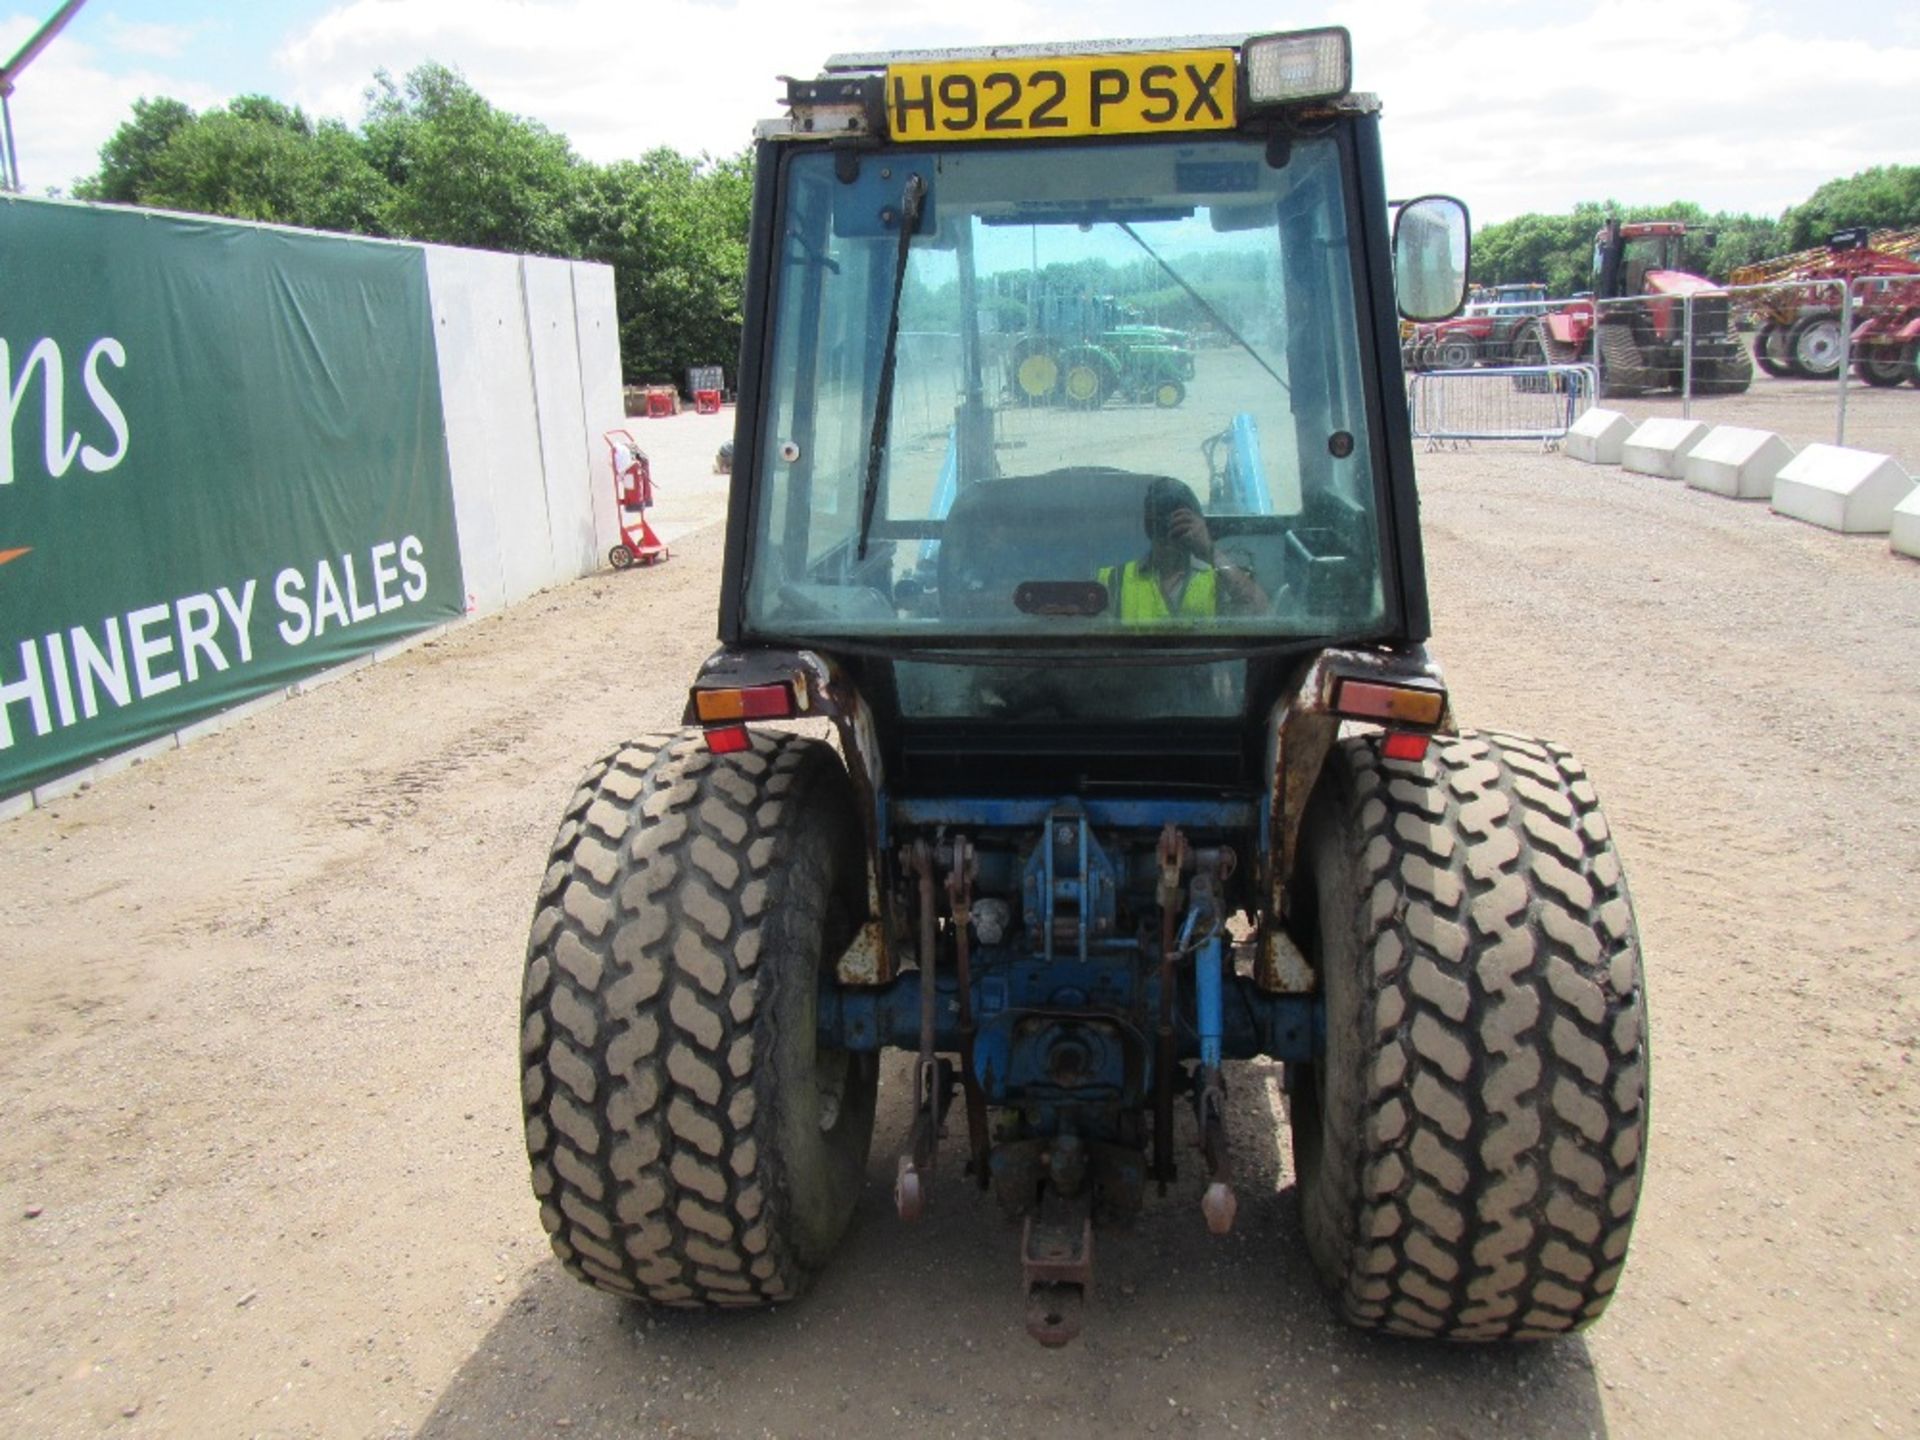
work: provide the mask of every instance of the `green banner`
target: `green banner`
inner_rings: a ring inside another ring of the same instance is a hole
[[[0,454],[0,798],[461,614],[464,602],[423,250],[141,213],[7,198],[0,205],[0,374],[5,382],[11,442]]]

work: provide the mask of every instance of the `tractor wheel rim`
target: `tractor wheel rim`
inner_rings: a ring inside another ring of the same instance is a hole
[[[1799,344],[1799,358],[1807,367],[1822,370],[1837,366],[1840,352],[1839,325],[1835,322],[1822,322],[1804,331]]]
[[[1072,399],[1083,402],[1092,400],[1099,392],[1099,380],[1097,374],[1088,366],[1077,366],[1069,370],[1066,383],[1067,392]]]
[[[1021,362],[1016,371],[1017,382],[1024,393],[1033,397],[1043,396],[1051,392],[1058,379],[1058,367],[1051,357],[1044,355],[1031,355]]]

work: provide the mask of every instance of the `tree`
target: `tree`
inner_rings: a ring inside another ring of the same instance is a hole
[[[1543,281],[1552,296],[1564,296],[1593,287],[1592,260],[1595,237],[1610,215],[1623,221],[1678,220],[1688,225],[1685,264],[1695,272],[1725,282],[1733,268],[1779,252],[1779,224],[1773,220],[1735,213],[1709,214],[1696,204],[1680,201],[1657,205],[1624,206],[1609,202],[1581,202],[1565,215],[1528,214],[1481,228],[1474,241],[1472,262],[1475,282],[1490,284]]]
[[[174,135],[194,120],[194,112],[183,102],[165,97],[151,99],[143,97],[134,101],[132,119],[122,123],[101,149],[99,171],[75,185],[74,194],[81,199],[127,204],[139,203],[151,181],[154,161]]]
[[[139,202],[159,207],[314,228],[378,234],[389,194],[380,176],[368,165],[353,134],[335,121],[304,129],[275,117],[248,118],[231,110],[214,110],[180,128],[155,158]]]
[[[1920,227],[1920,166],[1889,165],[1872,167],[1847,178],[1831,180],[1818,188],[1802,205],[1790,208],[1781,219],[1783,249],[1788,252],[1823,244],[1834,230],[1855,226],[1903,229]]]
[[[614,265],[624,368],[629,378],[676,381],[690,365],[718,364],[732,368],[739,350],[751,190],[751,166],[747,153],[716,161],[705,156],[689,157],[662,146],[633,161],[583,168],[571,228],[578,256]]]
[[[524,253],[569,254],[573,250],[567,222],[577,186],[578,162],[566,140],[533,121],[496,109],[449,67],[430,63],[411,71],[402,87],[381,71],[369,96],[364,131],[368,157],[392,189],[386,217],[391,234],[415,239]]]

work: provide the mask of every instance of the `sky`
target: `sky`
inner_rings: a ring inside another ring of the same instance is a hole
[[[1920,162],[1920,7],[1849,0],[1624,0],[1588,5],[1520,0],[1381,0],[1303,5],[1286,0],[1208,0],[1207,33],[1261,32],[1342,23],[1354,33],[1354,88],[1380,94],[1389,192],[1397,198],[1440,190],[1466,199],[1477,225],[1593,199],[1647,204],[1687,198],[1710,209],[1776,215],[1827,180],[1878,164]],[[19,82],[11,104],[21,175],[29,194],[67,188],[96,167],[98,150],[141,96],[171,95],[198,109],[260,92],[357,124],[375,70],[400,75],[429,58],[457,67],[495,105],[542,122],[595,162],[631,157],[657,145],[727,155],[749,142],[754,120],[779,113],[780,75],[810,75],[835,51],[1179,34],[1182,9],[1151,0],[1105,0],[1095,6],[1012,0],[309,0],[92,0]],[[0,0],[0,62],[13,55],[59,0]]]

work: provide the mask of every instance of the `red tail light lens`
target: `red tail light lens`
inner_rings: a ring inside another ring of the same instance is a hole
[[[745,726],[736,724],[714,727],[706,730],[706,741],[711,752],[717,754],[729,754],[743,752],[751,747],[751,739]]]
[[[1382,753],[1386,759],[1408,761],[1419,761],[1425,758],[1428,750],[1431,736],[1422,733],[1396,731],[1387,733],[1382,744]]]

